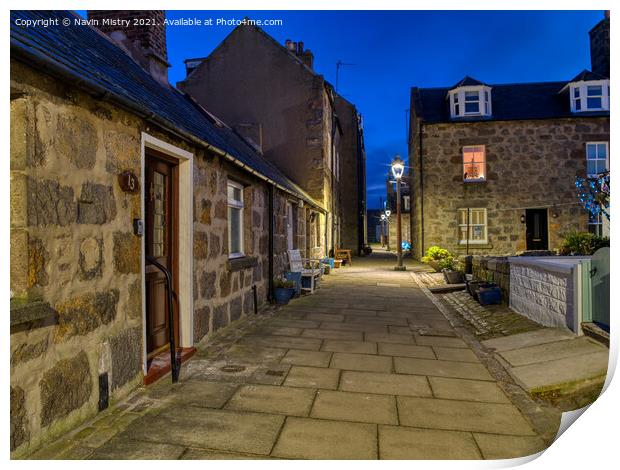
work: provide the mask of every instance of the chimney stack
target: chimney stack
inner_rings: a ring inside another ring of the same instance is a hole
[[[288,39],[285,42],[285,46],[288,51],[292,53],[296,56],[307,66],[311,69],[313,69],[313,64],[314,56],[310,50],[304,50],[304,45],[303,41],[295,42]]]
[[[608,9],[605,13],[604,18],[595,26],[589,31],[590,41],[591,67],[592,72],[608,77],[610,76],[610,14]]]
[[[110,37],[117,45],[123,49],[139,64],[156,79],[162,83],[168,85],[168,71],[169,65],[167,55],[165,16],[165,10],[132,10],[126,11],[104,10],[87,10],[88,19],[96,20],[95,27]]]

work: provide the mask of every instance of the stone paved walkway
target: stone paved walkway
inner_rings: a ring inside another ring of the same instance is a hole
[[[518,410],[473,351],[455,333],[447,320],[406,272],[393,272],[393,259],[377,257],[359,260],[324,277],[321,288],[313,295],[303,297],[269,315],[253,319],[240,330],[225,332],[184,367],[179,385],[170,385],[168,376],[100,415],[99,419],[36,454],[34,458],[83,458],[106,459],[144,458],[189,459],[284,458],[305,459],[491,459],[529,455],[545,448],[545,443],[533,429],[531,421]]]

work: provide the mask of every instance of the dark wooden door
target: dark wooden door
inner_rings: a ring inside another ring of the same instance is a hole
[[[547,209],[526,209],[526,244],[527,250],[548,250],[548,226]]]
[[[154,258],[171,272],[173,279],[173,291],[176,290],[175,284],[176,276],[176,210],[175,200],[176,188],[174,167],[170,162],[147,155],[145,170],[145,238],[146,254]],[[169,333],[170,329],[165,276],[161,271],[147,261],[145,267],[147,346],[147,354],[151,357],[169,346]],[[173,294],[173,307],[176,317],[178,313],[176,295]]]

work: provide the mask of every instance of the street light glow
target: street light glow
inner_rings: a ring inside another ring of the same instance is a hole
[[[397,181],[401,179],[404,172],[404,162],[400,157],[398,154],[394,159],[391,164],[392,173],[394,177]]]

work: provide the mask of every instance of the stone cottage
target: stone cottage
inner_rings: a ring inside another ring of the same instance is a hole
[[[184,360],[192,353],[197,342],[266,303],[274,275],[287,267],[288,226],[292,223],[291,212],[297,214],[294,230],[295,246],[306,249],[306,221],[322,217],[325,209],[263,157],[253,144],[186,95],[168,85],[165,28],[151,28],[147,34],[137,26],[120,31],[84,26],[74,12],[11,12],[11,185],[10,189],[11,277],[11,455],[23,456],[48,440],[90,417],[144,382],[149,382],[166,372],[168,338],[171,328]],[[174,323],[168,322],[164,275],[155,266],[155,261],[172,275]],[[93,19],[137,16],[143,12],[92,12]],[[49,27],[25,26],[39,20],[51,20]],[[149,11],[149,17],[164,18],[163,11]]]
[[[555,250],[562,244],[562,234],[572,230],[604,233],[603,220],[590,218],[578,202],[575,189],[575,177],[605,172],[609,167],[609,16],[590,31],[592,71],[583,71],[570,81],[492,85],[467,77],[450,88],[412,88],[409,139],[409,165],[413,168],[411,230],[415,257],[420,257],[430,245],[439,245],[457,254],[511,254],[527,250]]]
[[[308,222],[310,229],[307,235],[307,256],[322,257],[336,246],[358,251],[363,241],[365,205],[365,179],[363,175],[364,159],[361,120],[354,106],[339,98],[330,84],[313,69],[313,54],[300,42],[286,41],[284,47],[256,25],[239,25],[205,58],[186,59],[187,77],[178,86],[253,141],[266,157],[291,179],[323,206],[326,215]]]

